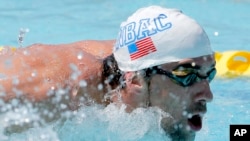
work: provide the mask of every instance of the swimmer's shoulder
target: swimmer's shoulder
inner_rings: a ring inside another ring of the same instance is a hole
[[[84,53],[94,56],[98,58],[104,58],[112,54],[113,47],[115,43],[115,40],[81,40],[83,41],[72,42],[74,43],[59,44],[55,45],[47,44],[43,44],[39,43],[33,44],[24,48],[18,49],[17,52],[22,52],[25,50],[33,51],[41,53],[42,52],[49,52],[53,53],[58,52],[62,52],[66,51],[67,52],[71,50],[80,50]]]
[[[99,58],[104,58],[112,54],[112,50],[115,42],[115,40],[83,40],[85,41],[80,41],[69,44],[67,45],[73,46],[77,48],[79,48],[84,52],[88,53]]]

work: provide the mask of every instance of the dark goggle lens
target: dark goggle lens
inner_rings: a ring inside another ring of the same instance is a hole
[[[152,75],[157,74],[165,75],[166,76],[170,78],[176,83],[184,87],[190,86],[195,83],[201,80],[202,79],[207,79],[210,83],[213,80],[216,74],[216,69],[214,68],[207,73],[207,76],[203,76],[205,77],[199,75],[198,72],[192,72],[188,73],[184,71],[184,72],[176,72],[174,73],[168,72],[164,70],[157,67],[152,67],[154,68],[145,69],[146,76],[149,77]],[[179,73],[179,75],[177,74]]]
[[[182,80],[183,86],[189,86],[196,82],[197,80],[197,75],[193,73],[192,73],[188,75]]]
[[[195,83],[196,82],[200,81],[200,79],[206,79],[210,82],[213,80],[216,74],[216,70],[215,68],[213,69],[207,73],[207,76],[203,77],[199,76],[198,73],[192,73],[188,74],[185,76],[179,76],[175,75],[174,79],[181,85],[185,87],[188,86],[189,86]],[[198,77],[199,79],[197,79]]]
[[[217,72],[215,68],[213,69],[209,72],[208,73],[208,81],[211,82],[214,78]]]

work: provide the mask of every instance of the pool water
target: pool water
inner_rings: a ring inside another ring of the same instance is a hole
[[[17,47],[23,46],[27,46],[34,43],[41,43],[52,44],[67,43],[87,39],[94,39],[98,40],[109,39],[115,39],[118,32],[120,23],[124,20],[138,8],[151,5],[158,5],[181,9],[183,12],[197,20],[204,28],[210,38],[212,47],[216,51],[222,52],[229,50],[250,50],[250,1],[246,0],[189,0],[185,1],[181,0],[170,1],[170,0],[126,1],[112,0],[107,1],[99,0],[77,0],[73,1],[69,0],[54,1],[48,0],[30,0],[14,1],[0,0],[0,45],[9,45]],[[7,110],[8,112],[0,115],[0,141],[7,141],[81,141],[88,140],[95,141],[155,141],[168,140],[159,125],[160,119],[164,116],[160,110],[156,108],[144,109],[138,109],[130,114],[126,113],[122,108],[118,109],[112,104],[107,107],[103,107],[99,105],[85,106],[80,109],[76,112],[66,112],[62,114],[65,118],[64,122],[55,122],[41,126],[35,126],[19,133],[11,134],[6,133],[5,128],[11,125],[29,123],[33,121],[39,121],[40,117],[36,113],[36,109],[31,104],[27,103],[21,106],[17,106],[14,110]],[[214,94],[214,100],[208,106],[208,111],[203,122],[203,127],[201,131],[197,133],[196,141],[225,141],[229,140],[229,124],[250,124],[250,78],[244,77],[231,79],[227,78],[221,78],[217,76],[215,80],[211,83],[211,89]],[[26,29],[28,32],[24,34],[24,39],[22,43],[18,42],[18,36],[21,28]],[[4,105],[0,100],[1,110],[11,109],[11,105]],[[16,105],[18,101],[12,101],[12,105]]]

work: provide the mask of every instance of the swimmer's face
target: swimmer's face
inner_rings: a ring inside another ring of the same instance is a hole
[[[215,72],[215,60],[213,55],[209,55],[207,56],[190,59],[187,59],[177,62],[165,64],[159,66],[162,70],[173,73],[182,79],[184,77],[191,74],[197,74],[202,78],[194,79],[198,81],[193,82],[195,83],[190,83],[190,85],[184,86],[167,76],[163,74],[155,74],[151,76],[150,84],[148,89],[149,91],[149,97],[151,106],[156,106],[160,108],[167,113],[169,113],[171,117],[165,118],[162,121],[162,126],[167,133],[169,133],[172,138],[179,137],[186,140],[193,140],[195,135],[195,131],[199,131],[202,127],[202,116],[207,112],[206,103],[212,101],[213,97],[211,90],[210,90],[208,78],[204,79],[209,74],[212,79]],[[189,84],[187,80],[185,84]]]

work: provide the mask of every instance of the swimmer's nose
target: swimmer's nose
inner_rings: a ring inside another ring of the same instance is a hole
[[[207,80],[202,80],[199,84],[200,90],[195,96],[195,102],[203,101],[210,102],[213,100],[213,95],[210,88],[209,83]]]

